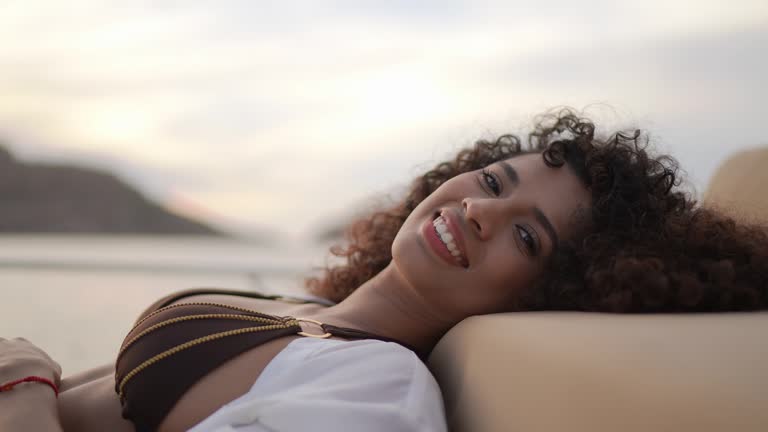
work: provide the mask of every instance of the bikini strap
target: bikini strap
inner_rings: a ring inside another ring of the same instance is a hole
[[[327,338],[333,336],[341,337],[347,339],[373,339],[388,342],[396,343],[414,352],[422,361],[427,361],[428,353],[421,352],[411,345],[396,339],[356,329],[332,325],[319,322],[318,321],[304,318],[294,318],[299,322],[306,322],[314,324],[318,326],[323,330],[324,334],[312,334],[301,331],[297,334],[308,337]]]

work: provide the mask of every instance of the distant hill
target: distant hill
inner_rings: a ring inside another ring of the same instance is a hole
[[[206,235],[223,235],[220,232],[200,222],[171,213],[160,205],[144,197],[136,190],[110,174],[72,166],[27,164],[15,160],[10,152],[0,146],[0,232],[93,233],[193,234]]]

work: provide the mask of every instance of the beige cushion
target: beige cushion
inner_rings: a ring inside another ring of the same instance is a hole
[[[722,164],[713,177],[707,190],[704,195],[704,205],[715,207],[741,220],[763,222],[768,221],[768,194],[765,189],[768,184],[768,148],[759,148],[738,153],[728,159]]]
[[[429,363],[444,393],[449,426],[454,432],[529,431],[764,431],[768,430],[768,313],[691,314],[687,315],[627,315],[555,312],[547,313],[538,312],[471,317],[451,330],[435,348]]]

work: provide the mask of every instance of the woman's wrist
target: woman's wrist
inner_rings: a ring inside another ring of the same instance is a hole
[[[0,381],[0,393],[12,391],[19,386],[27,384],[40,384],[49,387],[56,397],[57,395],[58,397],[59,389],[56,383],[51,379],[36,375],[31,375],[6,382]]]
[[[61,370],[60,366],[43,351],[23,338],[8,339],[0,338],[0,385],[4,385],[7,391],[0,392],[0,431],[61,431],[58,415],[58,405],[56,393],[52,390],[58,385]]]
[[[10,391],[0,393],[0,431],[35,431],[58,432],[62,430],[59,419],[57,398],[48,386],[37,383],[24,383]]]
[[[50,400],[55,403],[57,396],[48,385],[35,382],[25,382],[14,386],[13,390],[0,392],[0,409],[2,409],[2,405],[7,401],[26,400],[34,399],[42,402]]]
[[[57,397],[51,389],[47,386],[32,382],[20,384],[11,391],[0,392],[0,418],[7,417],[3,414],[15,413],[13,417],[27,413],[26,415],[37,416],[41,420],[47,417],[58,418],[58,408]],[[1,426],[0,430],[4,430]]]

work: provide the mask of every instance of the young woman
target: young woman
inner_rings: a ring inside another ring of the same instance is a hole
[[[702,207],[677,190],[676,163],[668,157],[652,158],[645,152],[638,133],[595,137],[593,123],[566,110],[539,119],[524,150],[518,138],[509,134],[492,141],[481,141],[417,179],[405,199],[389,210],[377,212],[351,225],[348,248],[334,251],[347,261],[308,283],[313,292],[339,303],[332,307],[277,302],[223,292],[197,291],[164,298],[144,312],[124,342],[116,363],[63,381],[58,401],[41,383],[21,384],[0,395],[0,430],[7,424],[23,425],[22,430],[290,431],[294,430],[445,431],[439,388],[420,359],[424,358],[448,329],[470,315],[545,309],[617,312],[671,312],[763,309],[768,305],[768,241],[765,228],[744,226]],[[0,384],[29,374],[58,381],[59,366],[25,340],[0,341]]]

